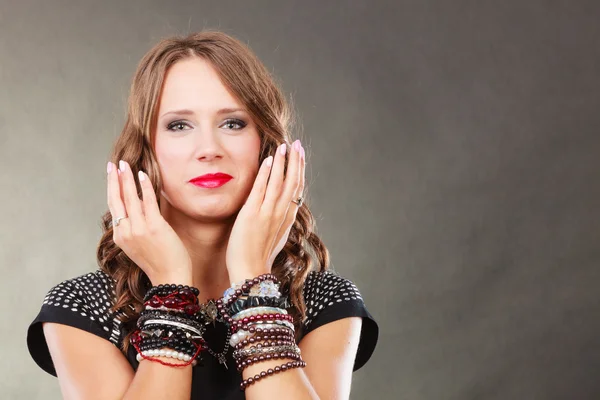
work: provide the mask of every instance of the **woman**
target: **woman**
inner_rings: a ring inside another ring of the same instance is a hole
[[[379,332],[354,283],[328,270],[328,250],[314,232],[314,218],[303,201],[305,181],[305,152],[300,142],[289,137],[291,114],[286,101],[265,68],[246,46],[225,33],[208,31],[162,40],[143,57],[135,74],[129,99],[127,120],[107,167],[107,199],[109,210],[103,217],[104,232],[97,250],[99,270],[57,284],[50,290],[28,332],[29,352],[41,368],[58,378],[65,399],[262,399],[349,398],[352,371],[364,365],[374,350]]]

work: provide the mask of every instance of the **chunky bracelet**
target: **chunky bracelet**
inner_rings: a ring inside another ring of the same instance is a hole
[[[249,296],[246,298],[239,298],[234,301],[227,307],[227,311],[229,315],[234,315],[244,310],[245,310],[262,306],[276,307],[277,308],[286,309],[290,307],[286,297],[263,297]]]
[[[271,368],[243,381],[240,385],[240,389],[244,390],[250,385],[266,377],[289,369],[298,368],[302,368],[306,366],[306,363],[303,361],[292,361],[285,364],[276,367],[272,369]]]
[[[145,302],[146,309],[153,309],[172,310],[178,312],[183,312],[188,315],[193,315],[199,311],[200,307],[198,303],[198,298],[189,290],[184,289],[181,291],[174,292],[164,296],[155,295]]]

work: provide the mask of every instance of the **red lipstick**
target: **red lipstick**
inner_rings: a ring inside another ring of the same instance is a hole
[[[189,182],[197,186],[208,188],[216,188],[226,184],[230,180],[234,178],[227,174],[218,172],[220,173],[208,174],[192,178]]]

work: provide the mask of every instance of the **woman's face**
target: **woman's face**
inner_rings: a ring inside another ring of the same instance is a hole
[[[160,99],[155,136],[155,149],[163,182],[162,207],[173,207],[197,220],[217,220],[230,217],[242,207],[252,188],[259,166],[260,139],[257,128],[244,108],[227,90],[211,65],[205,60],[196,57],[178,61],[167,72]],[[223,185],[215,188],[206,188],[189,183],[191,179],[206,174],[220,172],[234,177]]]

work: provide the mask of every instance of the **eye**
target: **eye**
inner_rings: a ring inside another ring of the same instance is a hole
[[[238,119],[235,119],[231,118],[233,119],[228,119],[224,122],[222,126],[228,128],[228,129],[237,130],[243,129],[247,124],[243,121]],[[237,128],[234,127],[237,126]]]
[[[172,128],[183,126],[188,126],[190,125],[185,122],[181,121],[174,121],[167,125],[167,129],[170,131],[181,131],[184,129],[174,129]]]

